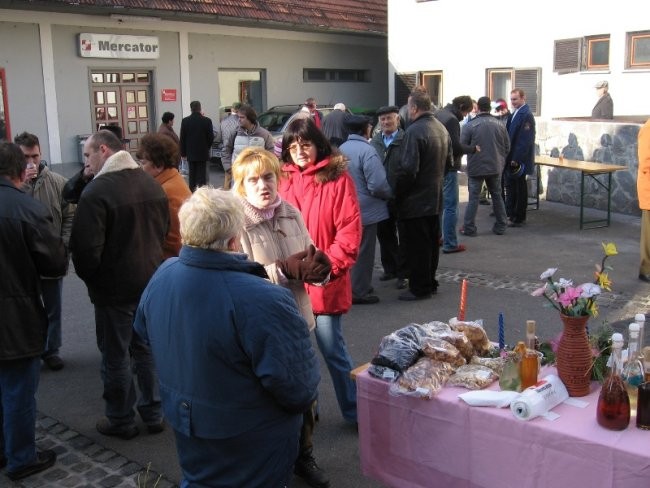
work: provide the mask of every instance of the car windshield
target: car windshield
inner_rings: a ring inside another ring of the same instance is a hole
[[[276,107],[272,108],[268,111],[263,113],[258,116],[258,124],[271,132],[277,132],[281,131],[288,120],[297,110],[295,106],[288,107]]]

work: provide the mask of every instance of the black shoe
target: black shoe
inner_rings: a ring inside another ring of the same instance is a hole
[[[379,278],[379,281],[388,281],[392,280],[396,278],[396,275],[392,273],[388,273],[384,272]]]
[[[640,273],[638,276],[639,280],[643,281],[647,283],[650,283],[650,274],[646,274]]]
[[[54,371],[58,371],[64,368],[64,363],[62,359],[57,355],[52,355],[54,356],[49,356],[43,359],[43,360],[45,364],[50,370]]]
[[[159,421],[161,422],[146,424],[147,432],[150,434],[157,434],[163,432],[165,429],[165,425],[164,420]]]
[[[368,294],[362,297],[353,297],[352,302],[354,304],[375,304],[379,302],[380,300],[378,296],[370,294]]]
[[[7,464],[7,458],[3,455],[5,454],[0,453],[0,469],[3,469]]]
[[[113,425],[108,418],[102,418],[96,422],[96,430],[102,435],[118,437],[124,440],[129,440],[135,437],[139,434],[139,430],[137,426],[133,424],[123,425]]]
[[[310,451],[307,453],[302,453],[298,458],[294,466],[294,474],[301,478],[310,486],[316,488],[327,488],[330,486],[330,482],[325,473],[317,464]]]
[[[398,299],[404,301],[414,301],[428,299],[432,297],[432,294],[427,294],[419,296],[415,295],[409,290],[398,296]]]
[[[408,288],[409,282],[407,278],[398,278],[397,282],[396,287],[398,290],[403,290]]]
[[[46,450],[42,451],[38,451],[36,457],[36,462],[12,472],[8,472],[7,475],[10,479],[14,481],[22,479],[50,468],[56,462],[57,454],[52,450]]]
[[[516,228],[523,227],[524,223],[522,222],[516,222],[512,221],[507,224],[509,228],[510,227]]]

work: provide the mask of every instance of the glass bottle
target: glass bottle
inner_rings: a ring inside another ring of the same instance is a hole
[[[521,391],[521,384],[519,366],[519,355],[513,351],[510,351],[506,353],[503,371],[499,379],[499,385],[502,391]]]
[[[538,354],[532,349],[528,349],[523,341],[520,341],[515,348],[515,351],[518,355],[520,359],[519,367],[519,371],[521,383],[521,389],[524,390],[527,388],[536,384],[538,380],[539,364]]]
[[[536,329],[536,322],[533,320],[526,320],[526,347],[532,350],[536,350],[536,339],[535,335]]]
[[[639,331],[639,343],[638,352],[641,357],[643,353],[645,334],[644,335],[645,318],[645,314],[640,313],[635,315],[635,319],[634,322],[638,324],[640,328]]]
[[[615,332],[612,336],[612,368],[602,386],[597,405],[597,420],[598,424],[605,428],[612,430],[623,430],[629,425],[631,412],[630,401],[626,387],[621,377],[622,365],[622,359],[623,335]]]
[[[647,346],[643,348],[642,352],[644,359],[644,364],[645,380],[646,382],[650,382],[650,346]]]
[[[643,365],[639,358],[639,352],[638,348],[639,338],[639,325],[635,323],[631,323],[628,328],[629,332],[628,349],[628,358],[623,370],[622,378],[625,383],[630,401],[632,416],[635,417],[636,413],[638,390],[638,386],[644,382],[645,376]]]

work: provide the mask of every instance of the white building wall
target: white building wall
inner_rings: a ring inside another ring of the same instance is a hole
[[[196,99],[201,101],[206,114],[216,120],[219,108],[218,68],[249,68],[266,70],[266,107],[287,103],[301,103],[308,96],[316,97],[321,105],[342,101],[351,106],[377,107],[387,102],[387,81],[386,40],[359,36],[225,26],[172,21],[123,23],[109,17],[6,10],[0,9],[0,67],[6,68],[10,118],[12,137],[19,130],[28,130],[39,135],[44,157],[53,163],[77,161],[78,146],[76,136],[92,132],[91,125],[89,71],[94,68],[111,67],[120,68],[129,67],[153,70],[154,125],[158,124],[163,111],[173,111],[178,117],[189,114],[189,101]],[[83,32],[158,36],[161,48],[161,59],[141,60],[82,58],[78,56],[77,35]],[[371,83],[303,83],[303,68],[352,69],[369,69],[371,74]],[[177,89],[177,102],[162,102],[159,95],[162,88]],[[42,53],[53,56],[49,71],[55,73],[53,82],[48,81],[48,70],[43,71]],[[58,121],[56,140],[50,145],[47,118]],[[48,83],[55,86],[56,97],[46,97]]]
[[[442,0],[418,3],[414,0],[388,0],[388,46],[390,95],[394,94],[393,73],[435,70],[443,70],[443,100],[445,104],[458,95],[467,94],[477,98],[486,93],[486,68],[542,68],[541,97],[541,116],[545,118],[590,116],[596,97],[595,82],[607,79],[614,102],[615,115],[644,115],[650,113],[646,100],[650,83],[650,70],[625,70],[626,32],[650,30],[649,3],[639,0],[547,0],[543,2],[525,3],[513,0]],[[553,72],[554,40],[601,34],[610,34],[610,67],[608,71],[571,73],[562,75]]]

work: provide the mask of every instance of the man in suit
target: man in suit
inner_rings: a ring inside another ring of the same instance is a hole
[[[181,157],[187,159],[189,166],[189,185],[192,192],[199,186],[203,186],[207,184],[207,162],[210,157],[210,152],[214,137],[213,127],[211,119],[202,115],[201,110],[201,104],[198,100],[190,103],[191,113],[190,115],[182,119],[180,131],[180,147]]]
[[[528,201],[528,194],[526,180],[526,175],[534,175],[535,157],[535,119],[527,103],[523,89],[515,88],[510,93],[511,104],[514,110],[507,120],[506,127],[510,140],[510,150],[506,159],[504,174],[506,200],[506,212],[509,219],[508,227],[520,227],[525,224]]]

